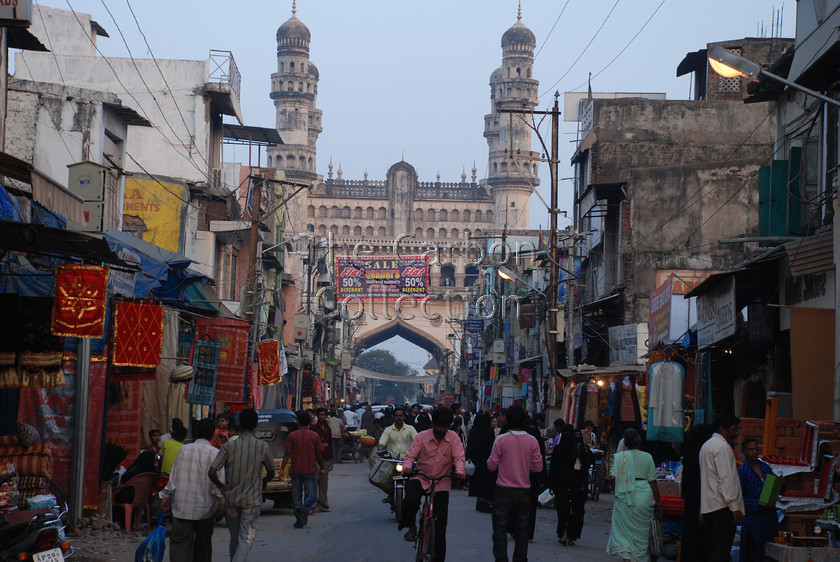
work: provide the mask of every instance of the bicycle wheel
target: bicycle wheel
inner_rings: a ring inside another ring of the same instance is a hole
[[[435,528],[434,519],[428,516],[424,515],[421,519],[417,545],[416,562],[430,562],[434,560],[435,544]]]
[[[599,501],[600,486],[598,481],[597,474],[596,474],[592,481],[592,501]]]

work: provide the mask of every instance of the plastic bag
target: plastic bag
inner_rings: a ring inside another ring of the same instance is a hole
[[[392,476],[395,469],[395,463],[384,460],[380,460],[380,462],[374,466],[370,473],[369,478],[370,483],[388,493],[393,489]]]
[[[474,463],[470,460],[466,460],[465,463],[465,470],[466,476],[473,476],[475,473],[476,468]]]
[[[543,492],[539,494],[538,499],[541,505],[546,506],[555,499],[554,495],[552,494],[550,489],[546,488]]]
[[[158,524],[152,532],[145,538],[136,551],[135,556],[135,562],[163,562],[164,558],[166,542],[166,531],[162,524],[163,513],[161,513]]]

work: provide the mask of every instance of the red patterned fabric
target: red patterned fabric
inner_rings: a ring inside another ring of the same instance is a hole
[[[245,389],[247,378],[247,354],[250,325],[247,321],[228,318],[197,318],[195,333],[202,338],[207,337],[222,344],[217,370],[215,400],[224,402],[237,403],[246,403]]]
[[[120,366],[156,368],[161,360],[163,321],[163,306],[133,302],[123,301],[117,304],[115,308],[115,324],[113,354],[113,365]]]
[[[264,385],[272,385],[280,383],[282,379],[280,372],[280,346],[278,340],[267,340],[259,343],[259,384]]]
[[[56,288],[53,306],[51,331],[53,335],[87,338],[101,338],[104,332],[106,308],[108,268],[89,265],[65,264],[59,266],[56,275]]]

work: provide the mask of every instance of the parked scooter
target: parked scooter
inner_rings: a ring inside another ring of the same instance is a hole
[[[52,562],[61,561],[71,556],[74,551],[69,540],[64,539],[62,531],[65,527],[68,508],[66,502],[57,514],[55,509],[15,510],[0,513],[0,562],[27,560],[35,562]]]

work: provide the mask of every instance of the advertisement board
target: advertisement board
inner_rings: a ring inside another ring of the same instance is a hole
[[[697,305],[698,320],[697,324],[698,340],[698,347],[702,349],[715,343],[735,333],[736,325],[735,294],[735,280],[734,275],[713,289],[704,294],[698,296]]]
[[[148,178],[144,178],[141,173],[125,179],[125,197],[123,207],[123,214],[140,221],[145,229],[141,239],[173,252],[182,252],[180,245],[182,216],[188,199],[188,192],[184,184]]]
[[[400,298],[415,298],[421,300],[429,296],[429,277],[428,256],[373,257],[369,256],[354,257],[350,256],[336,256],[337,297],[340,302],[346,299],[357,299],[379,301],[394,301]]]

